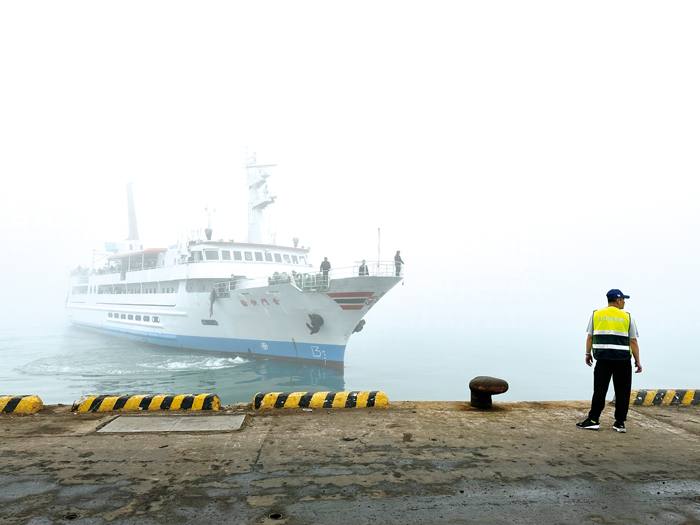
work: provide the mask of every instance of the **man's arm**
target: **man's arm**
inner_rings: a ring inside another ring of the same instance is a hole
[[[636,338],[631,338],[630,341],[631,349],[633,357],[634,357],[636,370],[635,373],[642,373],[642,366],[640,362],[639,352],[639,348],[638,343]]]
[[[588,366],[592,366],[593,362],[592,351],[592,344],[593,336],[590,334],[587,335],[586,346],[586,354],[585,361]]]

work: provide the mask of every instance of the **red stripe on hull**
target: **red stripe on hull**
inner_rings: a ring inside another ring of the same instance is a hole
[[[348,292],[346,293],[328,293],[327,295],[332,298],[356,298],[363,297],[368,298],[374,295],[374,292]]]
[[[358,310],[362,309],[364,305],[340,305],[341,309],[346,310]]]

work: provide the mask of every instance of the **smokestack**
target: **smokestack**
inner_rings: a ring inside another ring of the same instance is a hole
[[[125,240],[139,240],[137,224],[134,201],[133,197],[132,182],[128,182],[127,185],[127,197],[128,215],[129,233],[129,237]]]

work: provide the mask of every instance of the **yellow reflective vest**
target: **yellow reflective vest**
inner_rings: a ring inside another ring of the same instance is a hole
[[[629,359],[631,355],[630,339],[629,335],[630,325],[630,314],[612,306],[599,310],[593,312],[593,338],[592,351],[595,359],[614,360],[620,360]]]

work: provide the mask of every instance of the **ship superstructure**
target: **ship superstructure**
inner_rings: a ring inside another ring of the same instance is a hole
[[[111,253],[101,268],[76,268],[71,273],[66,309],[71,323],[148,343],[173,347],[247,355],[253,357],[270,357],[305,360],[332,365],[342,364],[348,338],[364,326],[363,318],[382,296],[402,280],[403,269],[392,262],[368,262],[362,267],[357,263],[325,273],[316,271],[310,260],[309,248],[294,246],[279,246],[267,234],[264,212],[276,199],[268,190],[266,166],[257,165],[254,155],[246,164],[249,199],[248,237],[245,242],[212,240],[211,220],[202,239],[197,233],[166,248],[145,248],[139,239],[131,184],[127,189],[129,217],[129,235],[128,240],[106,246]]]

